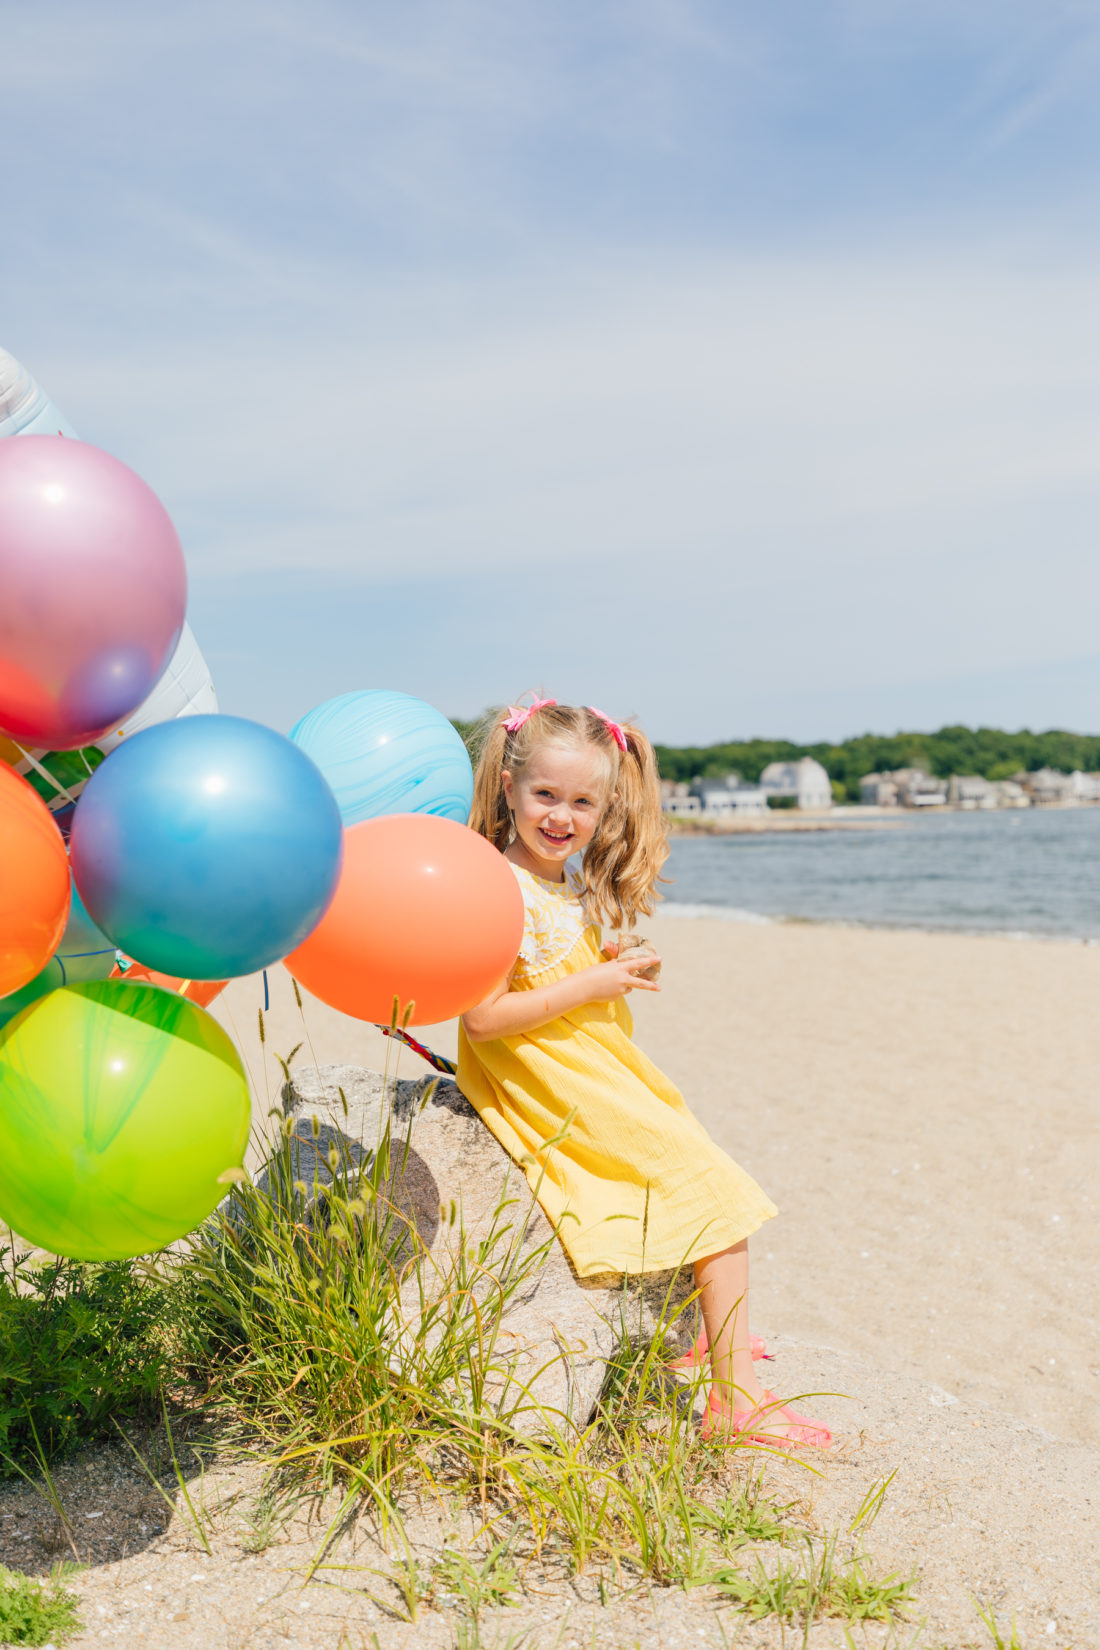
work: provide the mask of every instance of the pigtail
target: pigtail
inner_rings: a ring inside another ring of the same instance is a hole
[[[473,801],[468,821],[470,828],[487,838],[502,853],[512,840],[513,828],[501,778],[508,735],[502,721],[502,711],[498,709],[489,713],[477,727],[467,743],[475,765]]]
[[[641,729],[625,723],[621,726],[627,749],[620,753],[615,794],[585,855],[584,865],[589,907],[594,917],[618,929],[633,927],[637,914],[652,914],[660,897],[656,886],[669,851],[661,803],[659,772],[654,749]]]

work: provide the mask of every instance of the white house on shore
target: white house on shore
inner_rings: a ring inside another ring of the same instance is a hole
[[[997,799],[997,805],[1002,808],[1027,808],[1031,806],[1031,797],[1020,782],[1012,780],[1002,780],[994,782],[994,789]]]
[[[711,778],[696,781],[690,788],[691,795],[699,801],[702,818],[717,819],[766,813],[768,805],[767,794],[761,787],[745,783],[736,772],[721,778]]]
[[[894,807],[899,805],[898,796],[898,788],[891,774],[884,772],[865,775],[860,779],[860,805],[880,807]]]
[[[690,788],[686,783],[663,780],[661,786],[662,811],[673,817],[700,817],[702,810],[701,800],[692,794]]]
[[[861,804],[877,806],[925,807],[946,805],[949,796],[944,781],[918,768],[903,768],[890,772],[874,773],[863,777],[860,782]]]
[[[1069,776],[1071,781],[1073,798],[1080,802],[1095,803],[1100,801],[1100,773],[1076,771]]]
[[[767,765],[761,774],[760,785],[766,796],[777,800],[790,799],[798,809],[814,810],[827,809],[833,806],[831,783],[824,767],[813,758],[805,757],[793,762],[777,762]]]
[[[662,781],[662,809],[671,817],[716,821],[742,816],[767,813],[767,795],[760,787],[744,783],[738,773],[731,773],[725,776],[697,780],[690,786],[682,782]]]
[[[947,800],[949,805],[965,810],[984,809],[996,809],[1000,804],[995,785],[982,776],[952,775],[948,783]]]
[[[1072,775],[1056,770],[1045,768],[1030,772],[1022,782],[1029,791],[1033,802],[1037,806],[1046,806],[1070,802],[1077,799],[1074,794],[1074,780]]]

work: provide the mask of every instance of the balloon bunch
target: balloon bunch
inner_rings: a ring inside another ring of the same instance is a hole
[[[312,711],[285,738],[260,724],[218,713],[206,667],[185,623],[186,577],[180,544],[164,507],[143,481],[115,458],[77,440],[17,363],[0,351],[0,438],[0,490],[0,1221],[52,1252],[93,1259],[139,1254],[186,1234],[212,1210],[242,1159],[249,1128],[249,1091],[238,1052],[205,1008],[227,981],[283,960],[305,987],[336,1008],[366,1020],[390,1021],[395,1001],[414,1025],[462,1014],[504,977],[519,948],[524,911],[517,886],[500,854],[465,825],[472,797],[471,763],[453,726],[428,704],[397,692],[351,692]]]

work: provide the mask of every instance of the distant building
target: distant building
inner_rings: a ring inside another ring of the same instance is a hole
[[[698,797],[694,796],[686,783],[667,780],[661,782],[662,810],[673,817],[698,817],[702,811],[702,805]]]
[[[1029,773],[1023,783],[1030,794],[1033,803],[1038,806],[1050,806],[1075,800],[1073,776],[1059,771],[1046,768]]]
[[[998,798],[994,785],[984,777],[952,775],[948,783],[947,800],[950,805],[966,810],[981,809],[994,809],[999,805]]]
[[[860,801],[863,806],[894,807],[899,806],[898,788],[890,773],[873,773],[865,776],[860,780]]]
[[[1031,797],[1022,784],[1015,780],[994,781],[993,788],[997,798],[997,806],[1003,808],[1026,808],[1031,806]]]
[[[774,762],[765,767],[760,779],[760,786],[769,798],[791,799],[799,809],[827,809],[833,806],[831,783],[824,767],[813,758],[806,757],[794,762]]]
[[[943,781],[918,768],[904,768],[895,771],[890,775],[897,787],[899,804],[905,807],[945,806],[947,802],[947,788]]]
[[[681,796],[677,795],[664,798],[662,803],[663,811],[674,817],[698,817],[702,811],[702,805],[700,799],[689,793]]]
[[[738,774],[733,773],[721,778],[710,778],[696,781],[690,788],[690,795],[698,801],[701,817],[711,819],[720,819],[767,812],[767,793],[760,787],[744,783]]]
[[[1074,771],[1069,777],[1073,788],[1072,794],[1075,800],[1087,803],[1093,803],[1100,802],[1100,773],[1090,773],[1078,771]]]

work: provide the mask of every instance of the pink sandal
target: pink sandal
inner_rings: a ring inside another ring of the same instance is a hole
[[[700,1333],[690,1352],[671,1362],[667,1367],[674,1371],[683,1370],[688,1371],[706,1366],[709,1355],[709,1345],[705,1328]],[[750,1349],[753,1360],[771,1359],[772,1355],[767,1352],[766,1344],[760,1336],[750,1335]]]
[[[701,1425],[701,1433],[704,1440],[735,1444],[744,1441],[763,1443],[780,1449],[784,1446],[830,1448],[834,1437],[827,1428],[783,1405],[773,1392],[765,1391],[763,1404],[744,1410],[732,1408],[712,1390],[708,1394],[706,1408]],[[779,1423],[794,1428],[793,1432],[785,1434],[767,1431],[768,1415],[774,1415]]]

